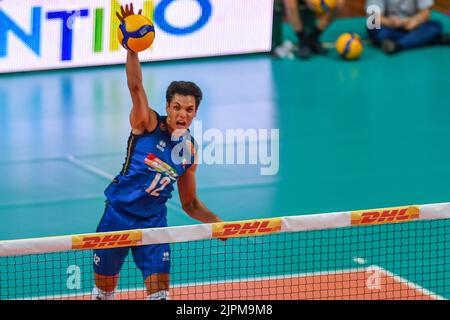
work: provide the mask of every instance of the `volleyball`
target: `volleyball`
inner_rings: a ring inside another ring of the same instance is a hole
[[[353,60],[357,59],[362,55],[364,48],[363,44],[359,35],[355,33],[345,33],[338,37],[336,44],[336,48],[337,52],[341,55],[341,57],[347,60]]]
[[[125,18],[119,26],[118,31],[118,38],[119,42],[125,49],[130,50],[134,52],[140,52],[150,48],[154,40],[155,36],[155,31],[154,26],[151,20],[145,16],[140,14],[132,15]]]

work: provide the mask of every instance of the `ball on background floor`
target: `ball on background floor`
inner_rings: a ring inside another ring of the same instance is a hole
[[[154,40],[155,36],[155,31],[154,26],[151,20],[143,15],[138,14],[134,15],[131,15],[125,18],[120,25],[118,29],[118,39],[120,44],[126,49],[128,49],[134,52],[140,52],[150,48]]]
[[[336,8],[337,2],[336,0],[307,0],[307,3],[310,8],[318,14],[323,14],[332,11]]]
[[[356,60],[363,54],[364,46],[361,39],[359,35],[355,33],[344,33],[337,39],[336,44],[336,48],[337,52],[341,55],[341,57],[347,60]]]

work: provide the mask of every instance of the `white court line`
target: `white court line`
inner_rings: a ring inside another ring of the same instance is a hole
[[[111,182],[114,178],[114,175],[102,170],[99,168],[93,165],[89,164],[89,163],[78,158],[73,155],[66,155],[65,159],[71,163],[96,175],[106,179]],[[183,213],[185,212],[181,210],[181,207],[175,204],[167,202],[166,205],[174,210],[179,213]]]
[[[86,195],[67,197],[53,198],[49,199],[39,200],[34,199],[30,201],[17,202],[13,202],[0,204],[0,209],[15,207],[30,206],[38,206],[65,202],[78,201],[92,200],[97,199],[104,198],[104,194],[84,194]]]
[[[308,272],[304,273],[292,274],[272,276],[262,277],[238,278],[220,281],[202,282],[173,285],[172,288],[195,286],[209,285],[222,284],[232,283],[247,282],[262,281],[279,280],[293,278],[311,277],[315,276],[332,275],[349,273],[366,271],[366,268],[351,268],[349,269],[332,270],[324,271]]]
[[[252,180],[244,181],[244,184],[241,180],[237,183],[219,183],[202,186],[198,186],[196,190],[205,190],[225,188],[235,188],[245,186],[262,186],[260,185],[268,186],[279,182],[276,180],[268,182],[254,179]],[[73,155],[66,155],[64,159],[79,167],[88,171],[96,175],[104,178],[110,181],[114,179],[114,175],[111,174],[87,162],[80,159]],[[175,207],[181,209],[181,206],[171,204]]]
[[[111,174],[87,162],[80,159],[73,155],[65,155],[65,159],[71,163],[96,175],[106,179],[110,181],[114,179],[114,175]],[[166,203],[167,207],[180,214],[185,215],[184,209],[182,211],[181,205],[168,201]],[[217,184],[208,188],[208,186],[198,188],[198,190],[206,190],[216,188],[221,188],[220,184]],[[233,187],[230,183],[222,187],[229,187],[227,188]],[[235,187],[243,186],[241,182],[235,185]],[[253,181],[248,184],[253,185],[254,183]]]
[[[193,287],[198,286],[212,285],[243,282],[264,281],[277,280],[293,278],[298,278],[315,276],[330,275],[350,273],[357,272],[366,272],[367,268],[359,267],[361,268],[353,268],[336,270],[322,271],[292,274],[288,274],[275,276],[242,278],[237,278],[226,280],[218,281],[202,282],[184,283],[175,285],[171,285],[170,289],[171,288]],[[35,297],[28,297],[16,299],[8,299],[11,300],[28,300],[51,299],[57,299],[74,297],[89,296],[91,295],[91,292],[84,292],[80,293],[69,294],[59,295],[54,295]],[[116,293],[129,293],[129,292],[145,290],[145,287],[140,287],[136,288],[132,288],[117,290]]]
[[[413,289],[436,300],[447,300],[446,298],[420,286],[381,267],[376,265],[371,265],[367,267],[354,268],[337,270],[322,271],[303,273],[274,276],[263,277],[243,278],[238,278],[220,281],[200,282],[187,283],[172,285],[171,288],[193,287],[232,283],[247,282],[262,281],[279,280],[293,278],[310,277],[314,276],[331,275],[358,272],[366,272],[369,270],[377,270],[384,273],[398,282],[404,284]],[[28,298],[21,298],[16,300],[27,300],[50,299],[58,299],[85,296],[90,296],[92,292],[79,293],[62,295],[58,295]],[[136,288],[131,288],[119,290],[115,292],[119,294],[146,290],[143,286]],[[354,258],[360,261],[366,261],[364,258]]]
[[[102,170],[101,169],[86,162],[77,158],[73,155],[66,155],[65,159],[72,163],[73,164],[90,172],[95,174],[96,175],[104,178],[110,181],[114,179],[114,175]]]
[[[40,157],[28,157],[16,159],[8,160],[0,160],[0,165],[10,165],[33,162],[60,161],[69,160],[68,157],[76,158],[75,161],[84,162],[74,156],[69,154],[64,156]],[[216,143],[212,143],[216,147],[225,147],[228,145],[237,145],[257,143],[266,142],[272,142],[271,138],[261,139],[259,137],[255,139],[253,138],[248,138],[248,139],[230,142]],[[83,153],[77,155],[86,158],[94,158],[103,157],[118,156],[125,157],[125,154],[122,152],[107,152],[103,153]],[[211,145],[210,141],[207,141],[202,144],[203,147]],[[271,130],[268,128],[260,128],[262,129]]]
[[[410,281],[383,268],[375,265],[373,265],[369,267],[375,268],[379,268],[379,271],[383,272],[387,275],[393,278],[397,281],[408,286],[409,287],[425,295],[427,295],[436,300],[449,300],[443,296],[437,294],[417,284]]]
[[[384,268],[377,265],[371,265],[366,268],[366,269],[371,270],[376,270],[380,271],[384,273],[388,276],[393,278],[396,281],[402,284],[404,284],[413,289],[419,292],[424,295],[427,295],[434,299],[439,300],[449,300],[443,296],[437,294],[417,284],[407,279],[395,274],[388,270]],[[366,264],[367,262],[368,261],[363,258],[359,257],[354,257],[353,261],[359,264]]]

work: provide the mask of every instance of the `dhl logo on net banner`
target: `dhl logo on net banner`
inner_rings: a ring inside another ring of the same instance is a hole
[[[77,249],[81,250],[86,249],[102,249],[120,247],[124,247],[140,245],[142,242],[142,230],[133,230],[131,231],[125,231],[109,233],[103,233],[84,235],[77,235],[72,237],[72,249]]]
[[[254,220],[238,222],[222,223],[217,223],[213,224],[213,238],[223,238],[240,237],[249,236],[264,235],[281,231],[281,218],[269,218],[271,219]]]
[[[392,223],[405,222],[415,220],[419,218],[419,212],[420,210],[418,206],[408,206],[404,207],[399,207],[379,209],[359,211],[355,211],[351,213],[351,225],[368,225],[379,224]]]

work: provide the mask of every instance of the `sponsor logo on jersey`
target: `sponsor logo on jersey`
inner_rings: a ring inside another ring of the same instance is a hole
[[[156,171],[166,175],[170,177],[171,179],[176,180],[178,176],[178,174],[176,170],[166,163],[153,154],[151,153],[149,154],[148,154],[144,161],[147,165]]]
[[[158,149],[162,152],[164,152],[167,145],[166,142],[165,142],[162,140],[160,140],[157,146]]]
[[[224,223],[217,223],[213,224],[213,238],[223,238],[240,237],[249,236],[264,235],[273,233],[281,231],[281,218],[273,218],[269,219],[253,220],[236,222]]]
[[[163,254],[162,261],[166,262],[169,261],[170,261],[170,256],[169,252],[164,252]]]
[[[93,260],[95,265],[98,266],[99,266],[100,261],[100,257],[94,253]]]
[[[125,231],[106,233],[101,233],[82,235],[78,235],[72,236],[72,249],[84,250],[85,249],[101,249],[121,247],[136,246],[141,244],[142,240],[142,234],[141,230],[132,230],[130,231]]]
[[[399,207],[379,209],[360,211],[355,211],[351,213],[351,225],[368,225],[381,224],[392,223],[405,222],[415,220],[419,218],[419,212],[420,210],[418,206],[408,206],[404,207]]]

